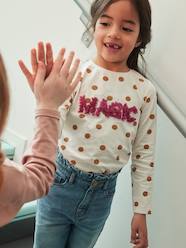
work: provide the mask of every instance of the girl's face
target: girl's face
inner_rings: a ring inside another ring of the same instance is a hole
[[[137,12],[131,0],[120,0],[112,3],[101,15],[97,21],[95,28],[94,37],[97,50],[97,56],[95,62],[99,65],[107,69],[115,71],[128,71],[127,60],[130,54],[134,48],[140,45],[140,43],[138,40],[140,29],[139,17]]]

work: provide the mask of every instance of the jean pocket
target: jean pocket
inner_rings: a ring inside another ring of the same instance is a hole
[[[67,184],[68,180],[67,176],[63,173],[61,173],[58,171],[56,171],[55,178],[54,179],[54,183],[52,184],[60,186]]]

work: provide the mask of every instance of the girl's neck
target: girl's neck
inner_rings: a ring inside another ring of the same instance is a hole
[[[120,62],[109,62],[102,59],[101,61],[98,57],[97,57],[93,59],[94,63],[98,65],[99,66],[111,71],[118,72],[126,72],[130,71],[130,70],[126,64],[127,63],[122,62],[124,63]]]

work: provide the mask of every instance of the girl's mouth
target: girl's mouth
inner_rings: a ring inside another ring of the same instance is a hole
[[[104,43],[104,46],[110,49],[118,50],[122,48],[121,46],[115,43],[107,42],[108,43]]]

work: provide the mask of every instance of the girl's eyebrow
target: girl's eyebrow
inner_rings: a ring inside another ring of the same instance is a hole
[[[128,23],[132,25],[136,25],[136,22],[132,20],[125,19],[121,21],[127,23]],[[105,18],[114,19],[112,17],[106,14],[103,14],[99,17],[101,18]]]

